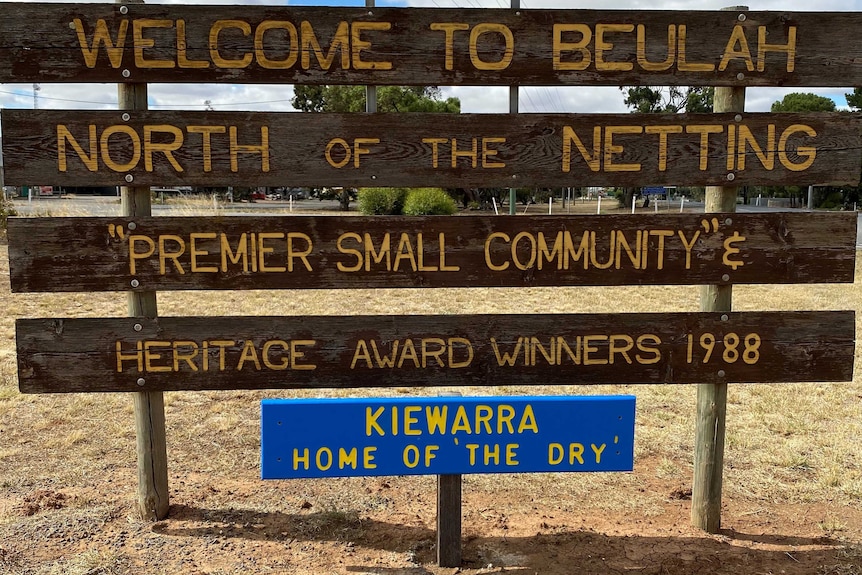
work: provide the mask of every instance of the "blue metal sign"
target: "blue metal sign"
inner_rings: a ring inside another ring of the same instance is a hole
[[[631,471],[633,467],[635,398],[631,396],[567,396],[563,397],[474,397],[263,400],[261,406],[262,479],[356,476],[578,471],[585,472]]]
[[[646,187],[642,188],[642,193],[645,195],[663,195],[667,193],[666,187],[662,186],[653,186],[651,187]]]

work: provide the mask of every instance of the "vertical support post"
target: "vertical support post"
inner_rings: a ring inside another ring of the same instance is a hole
[[[460,567],[462,556],[461,520],[462,498],[462,476],[459,474],[437,475],[437,551],[438,567]]]
[[[138,476],[138,508],[143,519],[153,521],[164,519],[168,515],[169,501],[164,401],[162,392],[134,392],[133,397],[136,437]],[[146,186],[121,186],[122,215],[129,218],[151,216],[150,188]],[[119,109],[132,112],[148,109],[146,83],[118,84]],[[129,292],[128,297],[128,313],[130,317],[156,318],[157,314],[157,300],[155,291]],[[122,4],[143,4],[141,0],[126,0]]]
[[[366,93],[366,113],[377,113],[377,91],[375,85],[370,85],[365,87]],[[375,8],[375,0],[366,0],[365,3],[366,8]]]
[[[461,519],[462,509],[462,474],[457,474],[437,475],[437,558],[439,567],[460,567],[462,559],[462,535],[461,531],[462,523]],[[461,396],[460,392],[442,392],[440,396],[457,397]]]
[[[509,114],[519,114],[519,86],[509,86]],[[517,196],[515,187],[511,187],[509,190],[509,215],[516,215],[516,206]],[[520,0],[511,0],[510,5],[511,9],[516,10],[520,10]]]
[[[726,416],[727,383],[697,384],[697,404],[694,472],[692,495],[691,519],[693,525],[710,533],[718,533],[720,526],[721,498]],[[700,305],[701,311],[712,312],[732,311],[732,285],[705,285],[701,287]],[[707,186],[704,212],[735,212],[738,186]],[[716,87],[715,91],[713,111],[718,112],[744,112],[745,87]],[[747,7],[732,7],[723,10],[747,10]]]

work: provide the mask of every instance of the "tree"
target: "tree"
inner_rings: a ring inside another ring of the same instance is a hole
[[[377,92],[377,109],[381,112],[419,112],[460,113],[460,101],[456,98],[442,99],[442,93],[438,87],[415,87],[381,86]],[[295,86],[292,104],[298,110],[310,112],[361,112],[366,110],[365,88],[361,86]]]
[[[625,93],[624,103],[635,113],[708,113],[712,111],[714,95],[714,87],[681,87],[675,86],[663,87],[635,86],[619,88]],[[623,188],[618,198],[622,208],[631,206],[635,188]]]
[[[835,102],[829,98],[812,93],[800,93],[796,92],[788,94],[780,101],[775,101],[771,107],[771,112],[836,112],[836,107]],[[781,186],[768,189],[768,194],[783,197],[789,197],[794,198],[799,197],[800,202],[804,202],[805,188],[792,186]]]
[[[845,94],[846,101],[849,107],[854,110],[862,110],[862,88],[856,87],[852,94]]]
[[[377,89],[377,108],[379,112],[421,112],[460,113],[460,100],[456,98],[442,99],[441,90],[437,87],[429,87],[413,86],[409,87],[383,86]],[[364,86],[342,86],[338,85],[310,86],[295,85],[291,104],[298,110],[306,112],[364,112],[366,108],[366,91]],[[342,209],[346,211],[349,207],[352,191],[348,188],[343,188],[339,198]]]
[[[324,111],[324,97],[323,93],[326,86],[318,85],[307,86],[301,85],[294,85],[294,96],[290,102],[294,108],[303,112],[320,112]]]
[[[690,87],[684,88],[675,86],[663,87],[637,86],[633,87],[620,87],[625,94],[624,102],[634,113],[677,113],[681,112],[694,113],[708,113],[712,111],[714,92],[714,87]]]
[[[836,106],[834,101],[829,98],[810,93],[789,93],[780,101],[774,102],[771,107],[771,112],[832,112],[836,111]]]

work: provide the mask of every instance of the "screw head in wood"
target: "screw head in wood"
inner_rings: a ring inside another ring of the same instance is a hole
[[[132,279],[134,280],[131,280],[130,285],[134,288],[136,288],[140,286],[140,282],[136,279]]]
[[[745,14],[739,14],[737,18],[739,22],[744,22],[747,18]]]
[[[123,121],[128,122],[130,119],[130,115],[127,113],[123,113],[122,116],[121,115]]]
[[[721,321],[725,322],[728,321],[729,317],[727,314],[722,314],[721,317]]]
[[[137,226],[135,222],[129,222],[127,227],[128,227],[129,230],[135,230]]]
[[[730,280],[730,276],[727,274],[723,274],[722,277],[722,281],[724,281],[726,282]]]
[[[728,173],[726,177],[728,181],[732,181],[735,180],[735,174],[733,173]]]
[[[142,331],[143,326],[139,323],[135,323],[133,327],[134,331],[138,332]]]
[[[126,69],[125,68],[122,72],[122,76],[125,78],[129,78],[131,74],[130,70]]]
[[[717,373],[718,377],[723,378],[724,378],[726,374],[724,370],[719,370]]]
[[[126,182],[130,183],[133,182],[134,178],[135,177],[131,174],[127,174],[124,178]]]
[[[737,80],[743,80],[745,77],[744,73],[741,72],[737,74]]]
[[[138,386],[144,386],[145,384],[145,379],[143,378],[138,378],[136,383],[137,383]]]
[[[121,14],[126,15],[128,12],[128,7],[124,5],[122,6],[120,6],[119,11]]]

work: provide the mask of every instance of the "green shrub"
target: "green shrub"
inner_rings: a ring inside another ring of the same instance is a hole
[[[7,221],[8,217],[16,216],[17,214],[10,199],[8,201],[2,191],[0,191],[0,237],[5,237],[7,226]]]
[[[357,195],[358,208],[360,212],[366,215],[399,215],[402,213],[406,197],[408,190],[401,188],[382,188],[377,187],[373,188],[360,188]]]
[[[418,188],[409,190],[404,205],[403,213],[407,215],[450,215],[456,213],[457,207],[455,200],[442,189],[438,188]]]
[[[844,199],[843,194],[839,191],[827,193],[823,200],[818,206],[819,208],[824,209],[836,209],[841,207],[844,203]]]

